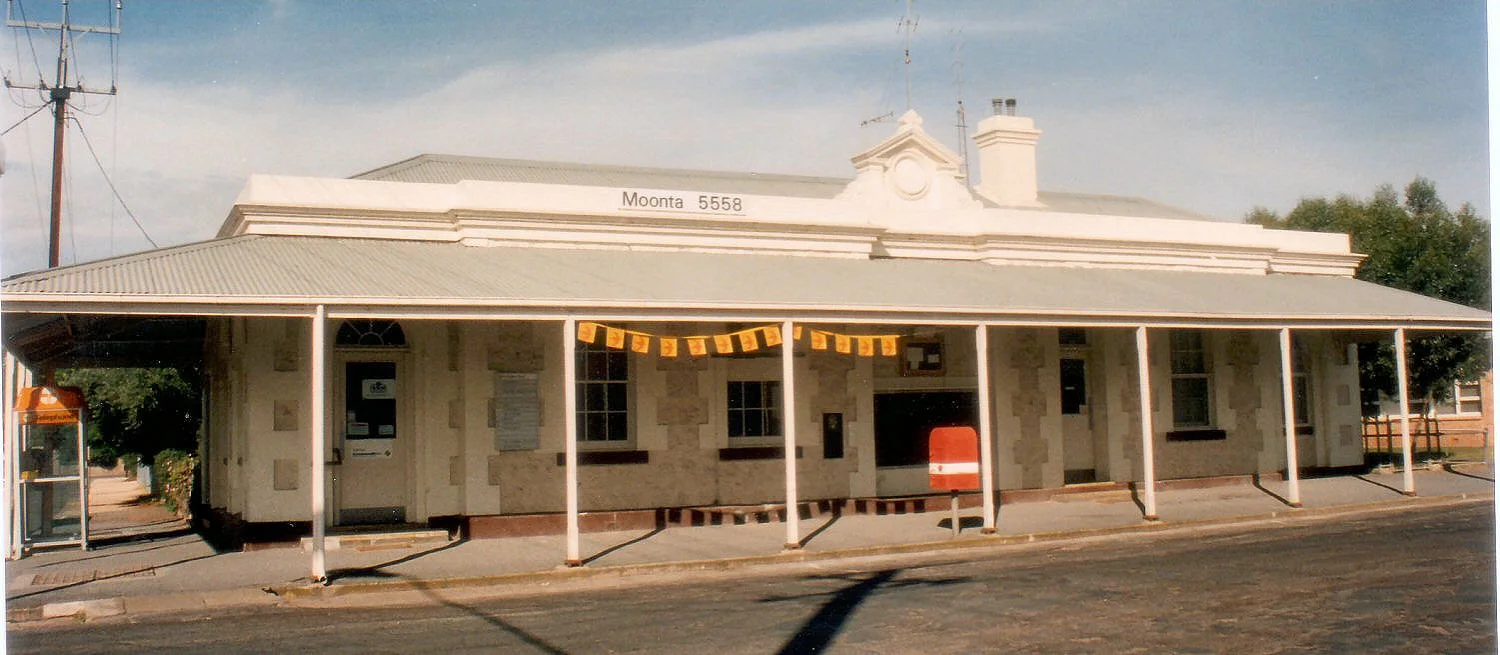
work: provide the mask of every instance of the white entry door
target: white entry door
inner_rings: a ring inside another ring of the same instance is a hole
[[[412,449],[411,435],[403,433],[400,414],[402,406],[397,363],[393,361],[346,361],[343,365],[336,429],[339,464],[335,473],[336,520],[338,524],[404,523],[407,501],[407,460]]]
[[[1087,386],[1087,363],[1083,357],[1062,357],[1060,361],[1061,426],[1063,434],[1064,458],[1064,482],[1070,484],[1096,481],[1096,470],[1094,439],[1092,434],[1089,408],[1089,394]]]

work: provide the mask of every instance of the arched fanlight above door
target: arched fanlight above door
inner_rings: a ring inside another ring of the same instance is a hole
[[[338,328],[335,339],[336,345],[342,347],[351,347],[376,348],[380,347],[393,348],[405,347],[407,343],[403,330],[397,321],[356,319],[344,321]]]

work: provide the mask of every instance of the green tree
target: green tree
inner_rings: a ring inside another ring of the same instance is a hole
[[[201,410],[199,375],[197,371],[168,368],[120,368],[116,369],[74,369],[57,371],[58,382],[63,385],[81,387],[88,407],[88,436],[92,462],[109,465],[118,457],[129,454],[139,455],[142,462],[151,462],[158,452],[172,448],[194,453],[197,448]]]
[[[1390,185],[1380,186],[1368,201],[1343,194],[1335,198],[1305,198],[1284,217],[1264,208],[1253,209],[1244,221],[1276,228],[1350,234],[1353,251],[1368,255],[1355,276],[1360,279],[1485,310],[1491,310],[1490,226],[1467,202],[1452,212],[1442,201],[1433,182],[1418,176],[1404,189],[1404,202]],[[1475,380],[1490,368],[1489,336],[1477,333],[1416,334],[1408,336],[1408,375],[1411,398],[1447,398],[1455,380]],[[1366,394],[1396,392],[1393,346],[1387,341],[1360,344],[1361,385]]]

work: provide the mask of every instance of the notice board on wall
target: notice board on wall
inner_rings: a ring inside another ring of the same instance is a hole
[[[496,373],[494,387],[494,406],[495,448],[500,451],[535,450],[539,448],[539,430],[540,406],[538,373]]]

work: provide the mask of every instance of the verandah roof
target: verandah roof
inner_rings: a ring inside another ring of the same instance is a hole
[[[0,284],[0,300],[5,311],[130,314],[239,315],[306,314],[312,305],[391,316],[561,315],[779,317],[860,321],[979,321],[1097,325],[1205,325],[1369,328],[1490,329],[1490,313],[1353,279],[1299,275],[1250,275],[1181,271],[1013,266],[997,266],[981,262],[907,259],[850,259],[746,254],[468,246],[456,243],[316,237],[250,235],[221,239],[16,276]]]

